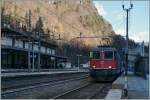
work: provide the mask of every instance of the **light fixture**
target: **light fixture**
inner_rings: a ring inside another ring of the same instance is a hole
[[[94,69],[96,66],[93,66]]]
[[[111,67],[113,66],[108,66],[109,69],[113,68]]]

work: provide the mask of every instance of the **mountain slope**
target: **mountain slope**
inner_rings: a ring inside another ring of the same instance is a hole
[[[74,37],[76,37],[80,35],[81,32],[83,36],[96,36],[100,35],[101,36],[106,35],[115,34],[110,23],[106,21],[103,17],[99,15],[97,10],[91,0],[3,0],[2,7],[3,5],[6,10],[5,13],[9,13],[13,15],[11,16],[18,17],[25,17],[26,14],[29,10],[30,8],[32,15],[32,26],[34,27],[36,22],[39,17],[40,16],[41,16],[44,24],[44,30],[45,30],[49,29],[50,31],[55,33],[55,36],[58,36],[60,34],[62,38],[63,38],[66,40],[70,40]],[[85,43],[89,45],[95,45],[99,43],[98,39],[84,39]],[[104,42],[105,44],[105,40],[100,42]]]

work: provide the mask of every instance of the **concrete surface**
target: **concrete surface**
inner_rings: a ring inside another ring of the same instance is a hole
[[[105,99],[112,100],[113,99],[117,100],[120,99],[122,94],[122,90],[120,89],[111,89],[108,93],[108,94]]]
[[[148,99],[149,97],[149,75],[146,81],[144,78],[136,76],[131,76],[129,77],[128,78],[128,98],[131,99]]]
[[[147,80],[141,77],[133,75],[134,74],[129,74],[127,79],[128,83],[128,95],[127,99],[149,99],[149,75],[147,76]],[[123,92],[121,92],[121,95],[120,93],[116,93],[116,91],[122,91],[123,91],[125,83],[125,76],[123,75],[121,76],[120,76],[117,80],[113,82],[112,87],[112,88],[108,94],[107,93],[106,99],[108,98],[115,99],[119,97],[121,98],[119,99],[124,98],[124,96]],[[112,96],[113,95],[115,96]],[[109,96],[111,97],[108,97]]]
[[[10,77],[23,76],[37,75],[44,75],[53,74],[57,74],[70,73],[76,73],[80,72],[78,73],[83,72],[88,72],[84,70],[76,71],[78,70],[72,71],[58,71],[60,70],[56,71],[55,69],[55,71],[41,72],[15,72],[5,73],[1,73],[1,77]]]

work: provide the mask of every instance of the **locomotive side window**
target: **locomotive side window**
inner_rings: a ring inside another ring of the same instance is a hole
[[[96,51],[92,52],[90,52],[90,55],[89,55],[91,59],[100,59],[100,52]]]
[[[113,51],[105,51],[104,54],[104,59],[113,59]]]

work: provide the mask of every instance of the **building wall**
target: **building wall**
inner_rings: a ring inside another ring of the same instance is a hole
[[[34,44],[34,45],[28,42],[22,41],[24,40],[20,37],[21,38],[16,37],[18,38],[12,37],[14,38],[10,37],[7,37],[6,34],[8,33],[1,33],[3,34],[1,38],[1,45],[4,46],[1,50],[1,58],[2,69],[8,69],[12,68],[19,69],[24,69],[28,68],[28,53],[29,49],[31,52],[32,50],[34,51],[36,56],[34,58],[34,64],[35,68],[37,68],[38,60],[38,53],[39,49],[37,44]],[[53,56],[57,55],[55,53],[55,48],[53,47],[47,46],[49,47],[42,45],[40,49],[41,57],[41,67],[44,68],[53,68],[57,67],[55,66],[56,61],[55,57],[51,57],[50,55],[55,55]],[[31,68],[33,67],[33,63],[32,52],[30,57],[31,61]],[[5,48],[5,47],[9,47],[10,48]],[[30,45],[30,49],[29,47]]]
[[[6,37],[6,35],[2,35],[1,40],[1,45],[14,47],[17,48],[21,48],[26,50],[30,50],[28,49],[32,50],[32,45],[33,45],[33,50],[37,52],[39,51],[38,49],[38,45],[36,44],[31,44],[32,43],[26,42],[25,42],[21,39],[15,39],[10,37]],[[48,54],[55,55],[55,49],[53,48],[48,47],[44,46],[41,46],[40,50],[41,54],[42,53]],[[3,33],[1,34],[5,34],[7,33]],[[30,45],[30,48],[29,46]]]
[[[1,52],[1,63],[2,67],[1,65],[2,69],[4,69],[9,68],[7,69],[14,68],[20,69],[23,68],[27,68],[27,60],[28,62],[27,57],[27,53],[19,51],[16,51],[8,49],[2,49]]]

